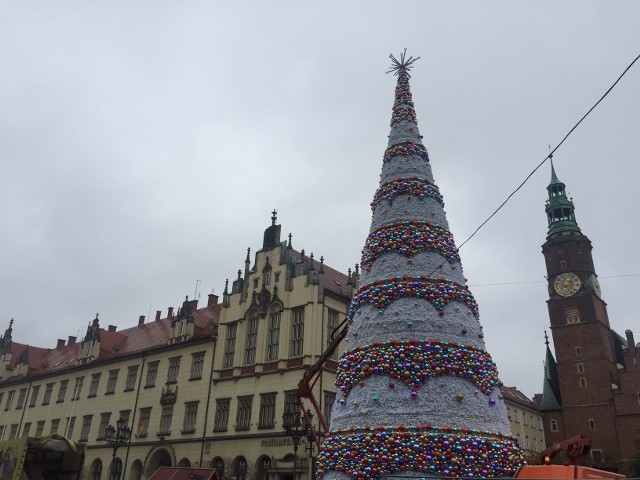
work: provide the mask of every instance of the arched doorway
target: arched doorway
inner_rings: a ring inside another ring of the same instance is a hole
[[[209,466],[211,468],[215,468],[218,479],[223,479],[224,477],[224,467],[225,469],[224,460],[220,457],[216,457],[210,461]]]
[[[178,462],[177,466],[180,467],[191,467],[191,463],[189,459],[187,458],[183,458]]]
[[[129,475],[128,480],[141,480],[142,477],[143,467],[141,460],[135,460],[131,465],[129,472]]]
[[[257,480],[268,480],[268,476],[271,465],[271,461],[270,457],[264,455],[260,457],[256,462],[255,469],[256,473],[255,478]]]
[[[120,458],[114,458],[111,464],[109,479],[110,480],[120,480],[122,473],[123,466],[122,461]]]
[[[248,476],[248,463],[245,457],[239,456],[234,459],[233,464],[233,475],[239,480],[247,480]]]
[[[172,457],[171,453],[164,446],[160,446],[148,456],[147,463],[145,469],[145,474],[147,478],[151,476],[159,467],[164,466],[170,467],[173,466]]]
[[[95,459],[92,463],[90,469],[90,479],[93,480],[101,480],[102,470],[103,467],[102,462],[100,459]]]

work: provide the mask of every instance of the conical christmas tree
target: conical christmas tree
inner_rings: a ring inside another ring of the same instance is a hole
[[[426,149],[419,132],[409,84],[409,69],[415,60],[403,54],[390,69],[398,76],[388,147],[384,155],[380,184],[372,203],[372,224],[362,255],[362,278],[349,310],[350,326],[337,374],[338,395],[332,413],[330,428],[319,457],[320,471],[325,480],[353,478],[393,478],[429,476],[509,477],[523,461],[522,451],[511,436],[506,408],[500,394],[498,372],[485,347],[476,302],[466,286],[457,250],[443,208],[443,199],[433,178]]]

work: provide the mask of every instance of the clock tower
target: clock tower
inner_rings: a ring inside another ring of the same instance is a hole
[[[548,230],[546,240],[542,247],[546,265],[549,293],[548,308],[555,355],[555,360],[548,346],[545,370],[545,380],[542,409],[545,414],[545,433],[547,446],[577,434],[583,434],[592,439],[594,453],[591,460],[594,465],[614,467],[621,459],[616,428],[616,410],[614,398],[620,384],[618,376],[623,362],[621,338],[610,328],[606,305],[602,297],[591,253],[592,249],[591,241],[581,231],[576,221],[573,200],[566,195],[565,184],[558,179],[552,163],[551,183],[547,186],[548,196],[545,209],[548,220]]]

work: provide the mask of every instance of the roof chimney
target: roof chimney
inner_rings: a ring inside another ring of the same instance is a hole
[[[69,336],[68,339],[68,345],[71,345],[75,344],[77,336]]]
[[[629,329],[628,328],[625,332],[627,340],[629,350],[633,352],[635,351],[636,347],[635,341],[634,339],[633,332]]]
[[[212,293],[213,294],[208,294],[208,300],[207,307],[209,307],[217,305],[218,301],[218,296]]]
[[[169,319],[173,318],[173,307],[169,307],[168,310],[167,318],[169,318]]]
[[[117,328],[117,326],[113,325],[109,325],[108,327],[108,331],[111,332],[116,332]]]
[[[157,311],[156,312],[155,321],[159,321],[161,317],[161,311],[159,310]]]
[[[145,322],[145,315],[140,315],[139,317],[138,326],[140,326],[144,324]]]
[[[65,340],[63,339],[58,339],[57,342],[56,348],[58,349],[64,347],[65,343]]]

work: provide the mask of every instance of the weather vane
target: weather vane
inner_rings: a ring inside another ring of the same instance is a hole
[[[411,68],[413,68],[413,63],[421,57],[412,58],[414,57],[406,57],[406,47],[400,55],[400,61],[392,54],[389,55],[392,62],[392,67],[385,73],[393,73],[394,75],[398,75],[402,72],[406,73],[410,77],[409,73],[408,73]]]

